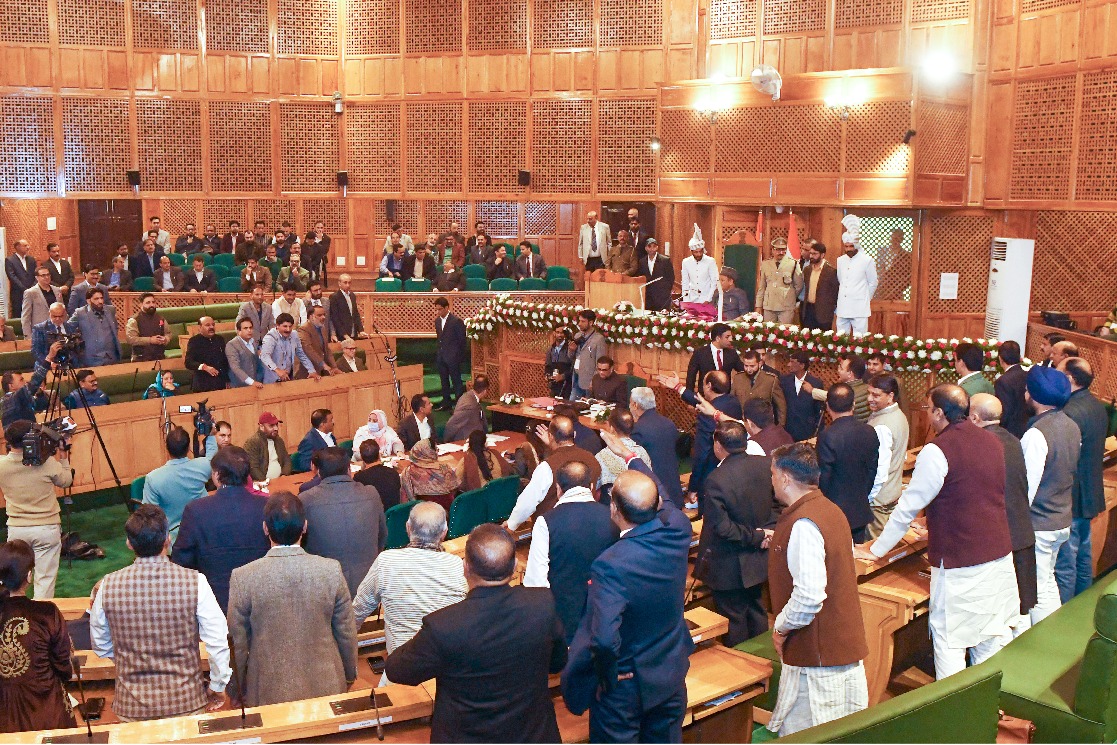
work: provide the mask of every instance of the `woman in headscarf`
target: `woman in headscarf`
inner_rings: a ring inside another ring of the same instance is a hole
[[[144,400],[151,398],[163,398],[173,396],[178,386],[174,380],[174,376],[172,371],[162,371],[157,376],[155,380],[145,391],[143,395]]]
[[[437,450],[431,444],[429,440],[424,439],[418,442],[410,452],[410,465],[401,474],[401,484],[404,501],[419,499],[437,502],[448,510],[460,485],[460,481],[453,468],[438,460]]]
[[[367,424],[357,429],[353,438],[353,461],[358,463],[361,444],[365,441],[371,439],[376,441],[380,448],[380,453],[382,458],[404,453],[405,449],[403,442],[393,428],[388,425],[386,415],[383,410],[373,410],[369,415]]]
[[[467,448],[462,459],[455,465],[455,472],[460,482],[463,492],[481,488],[495,478],[510,475],[512,471],[511,465],[494,451],[486,447],[487,436],[484,431],[477,429],[470,433],[467,439]]]
[[[35,561],[34,551],[24,540],[14,540],[0,545],[0,733],[76,727],[76,722],[63,684],[71,679],[71,642],[61,611],[52,602],[31,600],[25,596]]]

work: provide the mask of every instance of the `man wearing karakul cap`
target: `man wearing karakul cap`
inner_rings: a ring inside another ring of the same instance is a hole
[[[1029,614],[1031,624],[1036,623],[1057,610],[1061,603],[1054,572],[1056,558],[1062,545],[1069,538],[1072,513],[1072,491],[1081,445],[1081,433],[1077,424],[1061,410],[1071,395],[1069,379],[1056,368],[1037,366],[1030,368],[1027,377],[1026,399],[1036,412],[1021,440],[1027,475],[1031,519],[1036,536],[1036,568],[1038,584],[1038,602]],[[1014,630],[1018,634],[1027,629],[1026,624]]]

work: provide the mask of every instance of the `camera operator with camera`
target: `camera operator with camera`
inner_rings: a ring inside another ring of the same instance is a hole
[[[4,396],[2,403],[2,426],[6,428],[18,420],[34,420],[36,411],[45,409],[47,405],[47,397],[40,390],[50,369],[62,348],[62,343],[57,341],[51,344],[42,362],[35,365],[35,369],[29,381],[21,373],[8,371],[2,375],[2,385]]]
[[[56,341],[61,342],[61,347],[55,358],[56,363],[76,362],[80,356],[83,343],[80,329],[77,324],[68,321],[65,305],[61,303],[55,303],[50,306],[48,319],[32,327],[30,336],[32,343],[32,354],[36,363],[42,363],[51,345]]]
[[[20,539],[27,542],[35,552],[34,596],[37,601],[53,599],[61,551],[61,512],[56,487],[66,488],[72,485],[73,475],[69,461],[69,439],[48,425],[38,425],[25,418],[5,427],[4,435],[10,452],[0,458],[0,477],[6,501],[8,540]]]

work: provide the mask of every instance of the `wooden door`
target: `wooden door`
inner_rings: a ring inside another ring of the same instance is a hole
[[[83,265],[91,263],[105,270],[111,268],[111,258],[115,253],[116,246],[126,242],[132,250],[138,242],[144,229],[142,215],[142,201],[137,199],[110,199],[106,200],[80,200],[78,207],[80,250]]]

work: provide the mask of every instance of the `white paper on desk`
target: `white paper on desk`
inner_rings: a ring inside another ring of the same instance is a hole
[[[438,455],[444,455],[456,452],[462,452],[466,449],[464,446],[453,443],[442,443],[437,446]]]
[[[486,446],[491,447],[498,443],[508,440],[509,438],[506,436],[494,434],[488,434],[486,440]]]

